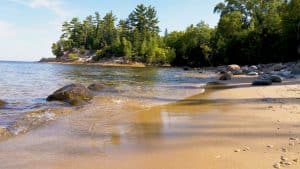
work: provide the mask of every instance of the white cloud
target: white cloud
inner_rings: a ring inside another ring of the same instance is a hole
[[[58,16],[62,18],[64,18],[68,16],[69,14],[63,8],[63,1],[61,0],[9,0],[13,2],[14,2],[27,6],[31,8],[45,8],[51,11],[57,15]]]
[[[17,31],[16,30],[14,26],[8,22],[0,20],[0,38],[4,38],[16,36]]]

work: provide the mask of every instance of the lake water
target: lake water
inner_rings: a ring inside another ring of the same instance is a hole
[[[47,96],[59,88],[71,83],[81,83],[87,86],[92,83],[102,83],[108,85],[113,90],[109,90],[96,94],[101,95],[108,95],[123,96],[123,98],[138,98],[146,102],[157,103],[171,102],[187,96],[192,92],[199,93],[202,89],[202,85],[211,80],[211,77],[206,75],[202,77],[196,70],[190,71],[184,71],[180,68],[142,68],[108,67],[95,66],[75,65],[49,64],[29,62],[0,62],[0,98],[9,104],[0,109],[0,127],[8,127],[12,125],[27,112],[45,107],[68,106],[68,105],[57,103],[48,103],[46,100]]]

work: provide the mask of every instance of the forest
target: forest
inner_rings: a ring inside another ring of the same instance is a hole
[[[75,17],[71,21],[62,23],[62,34],[59,40],[52,45],[52,52],[58,59],[62,57],[67,53],[70,58],[76,60],[77,51],[83,52],[90,51],[96,54],[92,59],[95,63],[103,58],[117,57],[121,57],[130,62],[142,62],[151,65],[155,65],[170,64],[174,66],[190,66],[194,67],[205,66],[213,66],[233,63],[243,65],[276,62],[284,62],[300,60],[300,0],[226,0],[216,5],[212,12],[219,14],[220,18],[218,24],[213,28],[201,20],[199,24],[192,24],[183,31],[178,31],[168,32],[168,30],[161,30],[158,25],[159,21],[156,9],[152,6],[138,5],[129,15],[126,19],[118,20],[111,11],[104,16],[102,18],[98,12],[87,17],[83,21]]]

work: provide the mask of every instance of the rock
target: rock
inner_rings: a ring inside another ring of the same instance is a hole
[[[68,85],[56,91],[47,98],[47,101],[61,101],[69,103],[72,105],[76,105],[90,101],[93,97],[93,96],[90,90],[89,90],[84,86],[80,84],[70,84],[72,85]]]
[[[279,76],[275,75],[271,75],[270,78],[271,81],[275,83],[280,83],[284,80]]]
[[[291,70],[291,73],[295,75],[300,75],[300,63],[299,63],[294,66],[293,67]]]
[[[299,141],[297,140],[299,139],[292,137],[290,138],[288,139],[290,140],[295,141]]]
[[[251,68],[249,69],[254,70],[258,70],[258,67],[254,65],[249,67]]]
[[[281,164],[279,163],[277,163],[273,165],[274,168],[279,169],[281,168]]]
[[[253,76],[257,76],[259,74],[256,72],[249,72],[248,75]]]
[[[283,156],[281,156],[281,161],[285,162],[288,161],[288,158],[287,158]]]
[[[282,64],[281,63],[273,65],[271,69],[273,69],[275,71],[279,71],[285,68],[286,67]]]
[[[243,149],[243,151],[249,151],[251,149],[249,147],[245,146]]]
[[[219,79],[219,80],[223,80],[223,81],[227,80],[231,80],[232,78],[232,73],[230,72],[226,72],[224,73],[223,73]]]
[[[218,66],[216,69],[217,72],[227,72],[227,68],[224,66]]]
[[[228,65],[227,67],[227,71],[231,71],[232,72],[237,71],[241,69],[239,65],[233,64],[232,65]]]
[[[242,69],[241,70],[245,73],[249,73],[249,69],[248,66],[244,66],[240,68]]]
[[[243,74],[243,70],[239,69],[241,70],[237,70],[233,71],[233,75],[242,75]]]
[[[272,85],[272,81],[270,80],[256,80],[252,82],[252,85],[255,86],[265,86]]]
[[[184,68],[183,66],[183,70],[187,71],[190,70],[190,67],[185,66]]]
[[[3,127],[0,126],[0,136],[8,136],[9,134],[9,130],[8,132],[7,128]]]
[[[89,89],[93,91],[99,91],[104,89],[107,87],[104,85],[99,83],[96,83],[89,85],[88,88]]]
[[[0,108],[5,106],[6,102],[5,102],[1,100],[0,101]]]

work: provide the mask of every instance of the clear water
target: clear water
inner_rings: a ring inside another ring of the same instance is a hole
[[[135,97],[147,100],[158,101],[171,101],[175,94],[174,91],[180,91],[185,92],[187,89],[192,90],[199,90],[202,84],[208,81],[210,78],[200,78],[198,71],[184,71],[180,68],[138,68],[116,67],[87,66],[83,65],[71,65],[51,64],[27,62],[0,62],[0,99],[8,103],[5,107],[0,109],[0,126],[6,126],[12,123],[24,113],[43,106],[56,106],[46,102],[46,97],[54,91],[63,86],[72,83],[81,83],[85,85],[88,85],[95,82],[103,83],[112,87],[119,92],[109,92],[105,94],[115,94],[122,95],[125,97]],[[182,93],[177,93],[178,95],[182,95]]]

